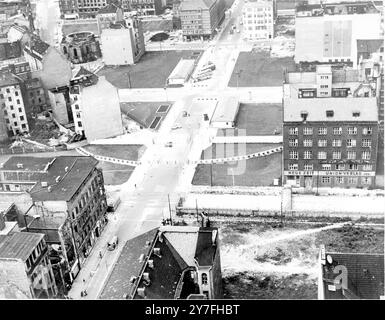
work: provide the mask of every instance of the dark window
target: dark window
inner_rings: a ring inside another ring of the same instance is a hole
[[[10,89],[8,87],[6,90],[7,93],[10,93]]]
[[[0,98],[3,99],[4,97],[4,95],[2,94],[0,94]]]
[[[18,111],[21,112],[22,112],[22,108],[18,108]]]
[[[21,127],[24,129],[26,129],[26,124],[22,124]]]
[[[353,112],[353,117],[359,117],[360,116],[360,112]]]
[[[202,282],[203,285],[207,285],[208,283],[208,278],[206,273],[202,273],[202,274],[201,278]]]
[[[10,97],[8,97],[8,101],[12,101],[12,98]]]
[[[19,96],[19,95],[18,91],[15,91],[15,96]]]
[[[332,110],[327,110],[326,112],[326,116],[329,117],[333,117],[334,115],[334,111]]]
[[[24,116],[20,116],[20,120],[23,121],[24,121]]]
[[[12,114],[12,118],[16,118],[15,114]]]
[[[20,104],[20,100],[18,98],[16,101],[17,104]]]

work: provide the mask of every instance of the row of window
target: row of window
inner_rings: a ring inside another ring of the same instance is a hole
[[[358,132],[358,128],[356,127],[347,127],[347,133],[350,135],[356,135]],[[312,127],[306,127],[304,128],[303,129],[303,135],[313,135],[313,131],[314,131]],[[363,127],[362,130],[362,134],[365,135],[371,135],[373,131],[371,127]],[[343,127],[334,127],[332,133],[333,131],[333,135],[341,135],[343,131]],[[328,128],[324,127],[319,127],[318,130],[318,135],[327,135],[328,131]],[[299,129],[298,131],[298,127],[290,127],[289,130],[289,135],[298,135]]]
[[[346,177],[336,176],[338,177],[334,177],[335,184],[344,184],[346,180],[348,184],[357,185],[358,183],[358,177],[350,177],[344,178]],[[321,184],[330,184],[332,180],[332,177],[328,176],[322,176],[320,179]],[[362,177],[361,180],[361,184],[366,185],[370,185],[371,183],[371,177]]]
[[[335,164],[334,167],[335,170],[357,170],[359,169],[358,164]],[[298,163],[291,163],[287,166],[289,170],[299,170],[299,166]],[[373,165],[371,164],[366,164],[362,165],[362,170],[365,171],[372,171],[373,169]],[[304,164],[303,169],[303,170],[308,171],[313,171],[314,169],[314,165],[312,164]],[[332,164],[322,164],[321,167],[322,170],[331,171],[332,169]]]
[[[40,242],[32,252],[28,259],[26,261],[27,268],[30,269],[32,265],[37,259],[38,258],[45,247],[46,245],[44,239],[40,241]]]
[[[317,154],[317,159],[322,160],[328,159],[327,155],[329,154],[325,151],[319,151]],[[350,160],[356,160],[357,158],[357,152],[355,151],[348,151],[347,154],[347,159]],[[370,160],[371,158],[371,152],[369,151],[365,151],[361,152],[361,159],[364,160]],[[299,152],[297,151],[289,151],[289,159],[299,159]],[[304,151],[303,154],[303,159],[313,159],[313,151]],[[332,154],[332,159],[336,160],[340,160],[341,158],[341,151],[333,151]]]
[[[77,216],[87,204],[88,203],[88,199],[90,198],[97,188],[97,177],[95,177],[95,178],[92,182],[87,190],[78,202],[78,206],[74,207],[72,211],[72,217],[74,220]]]
[[[355,139],[347,139],[346,142],[346,146],[349,147],[356,147],[357,145],[357,140]],[[362,139],[361,144],[362,147],[371,147],[372,145],[372,140],[370,139]],[[301,142],[303,142],[303,147],[313,147],[313,140],[311,139],[305,139]],[[327,147],[328,145],[328,140],[324,139],[320,139],[317,143],[318,147]],[[341,147],[342,145],[342,140],[340,139],[333,139],[332,142],[332,147]],[[289,139],[289,147],[298,147],[298,139]]]

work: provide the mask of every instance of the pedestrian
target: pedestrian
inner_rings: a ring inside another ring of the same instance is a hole
[[[88,294],[86,290],[84,290],[84,296],[87,296]]]
[[[99,251],[99,256],[101,260],[102,258],[102,253],[103,252]]]
[[[134,184],[135,189],[136,188],[136,184]]]
[[[83,277],[83,283],[84,285],[86,281]]]
[[[80,294],[82,298],[84,295],[83,291],[82,290]]]

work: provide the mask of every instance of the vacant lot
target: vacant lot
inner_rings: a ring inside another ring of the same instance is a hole
[[[110,157],[127,160],[131,160],[135,161],[140,159],[145,150],[145,146],[141,145],[121,145],[115,144],[117,145],[88,145],[82,148],[96,155]]]
[[[334,229],[324,230],[325,225],[313,224],[285,223],[281,225],[277,223],[255,222],[213,222],[214,225],[220,227],[221,247],[221,260],[224,291],[224,298],[235,299],[317,299],[317,266],[319,249],[321,244],[325,245],[328,251],[372,253],[383,253],[384,239],[384,233],[382,228],[377,229],[351,226],[338,226]]]
[[[98,168],[102,169],[103,173],[104,181],[105,185],[120,185],[126,182],[130,177],[135,168],[136,167],[130,166],[117,164],[101,161],[99,161],[98,166]]]
[[[168,113],[171,107],[171,102],[125,102],[120,104],[121,112],[129,117],[135,121],[141,126],[145,128],[149,128],[153,122],[156,117],[161,117],[160,121],[157,127],[158,128]],[[168,108],[164,107],[160,108],[160,106],[169,106]]]
[[[279,58],[273,58],[266,52],[241,52],[238,58],[228,85],[230,87],[237,87],[237,80],[239,77],[239,87],[258,87],[281,86],[283,79],[283,72],[286,68],[290,71],[294,71],[295,65],[293,58],[289,57]]]
[[[161,88],[165,87],[167,78],[178,63],[180,59],[190,57],[195,51],[182,50],[180,51],[171,51],[149,52],[145,53],[138,63],[136,65],[113,67],[105,67],[98,72],[98,75],[104,75],[108,81],[120,89],[127,88]]]
[[[276,153],[266,157],[254,158],[238,162],[234,164],[230,163],[216,164],[211,165],[207,164],[201,164],[197,166],[192,183],[194,185],[232,186],[234,181],[234,186],[268,186],[273,185],[273,179],[281,177],[281,153]],[[270,149],[277,147],[277,144],[246,144],[241,145],[233,144],[215,144],[210,148],[206,149],[202,154],[205,159],[227,157],[254,153]]]
[[[274,135],[275,129],[277,134],[281,133],[282,121],[282,104],[270,104],[264,103],[262,104],[241,104],[236,119],[235,129],[222,129],[218,130],[218,136],[229,135],[243,135],[246,133],[247,136],[267,135]],[[247,130],[244,134],[243,130]],[[237,129],[243,129],[240,131]]]

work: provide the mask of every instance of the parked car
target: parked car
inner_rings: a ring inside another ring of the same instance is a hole
[[[110,251],[114,250],[117,247],[118,243],[118,237],[116,235],[111,238],[111,239],[107,244],[107,249]]]
[[[166,143],[165,146],[166,147],[172,147],[173,145],[174,144],[170,141]]]
[[[178,124],[174,125],[171,129],[174,130],[182,128],[183,127]]]

